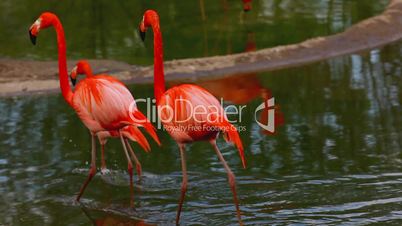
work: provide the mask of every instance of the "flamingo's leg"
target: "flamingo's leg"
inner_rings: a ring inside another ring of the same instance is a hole
[[[128,163],[128,171],[130,179],[130,206],[133,207],[134,207],[134,195],[133,178],[133,166],[128,152],[127,149],[125,142],[125,138],[123,136],[121,132],[120,133],[120,137],[123,147]]]
[[[237,215],[238,220],[240,225],[243,225],[241,218],[241,216],[238,199],[237,196],[236,187],[235,176],[233,172],[231,170],[224,158],[216,144],[216,142],[215,140],[211,140],[210,142],[223,165],[227,173],[228,177],[229,184],[231,188],[236,209]]]
[[[134,152],[132,148],[127,139],[124,139],[126,146],[127,148],[128,146],[128,149],[131,155],[132,159],[135,163],[136,165],[136,169],[138,174],[139,180],[141,179],[142,171],[142,167],[140,162]]]
[[[105,143],[101,143],[101,172],[102,174],[106,174],[108,171],[107,166],[106,168],[105,153],[104,155],[105,149]]]
[[[97,134],[99,142],[101,146],[101,174],[104,175],[110,172],[107,168],[106,166],[105,153],[105,146],[107,142],[107,138],[100,133]]]
[[[176,224],[178,225],[180,220],[180,216],[182,208],[183,202],[184,202],[185,194],[187,190],[187,180],[188,182],[186,165],[185,150],[185,145],[183,144],[179,144],[180,153],[181,155],[182,173],[182,179],[181,194],[179,202],[178,211],[177,209]]]
[[[91,134],[92,143],[91,160],[91,168],[90,166],[89,174],[86,180],[82,186],[76,199],[76,201],[79,201],[81,197],[87,186],[93,177],[96,173],[96,142],[95,135],[93,134]]]

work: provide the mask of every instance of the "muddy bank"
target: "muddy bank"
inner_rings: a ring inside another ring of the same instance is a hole
[[[252,52],[222,56],[193,59],[176,60],[165,63],[166,80],[191,80],[217,76],[275,70],[303,65],[334,57],[353,53],[378,47],[400,40],[402,36],[402,0],[391,0],[389,5],[382,14],[363,21],[336,35],[315,38],[297,44],[275,47]],[[2,59],[0,63],[0,95],[7,95],[26,94],[34,92],[42,92],[59,91],[57,62],[49,62],[10,60]],[[101,60],[93,60],[92,64],[95,72],[107,72],[129,83],[143,83],[152,82],[153,66],[139,67],[115,61]],[[76,63],[72,61],[68,64],[70,68]]]
[[[33,93],[54,92],[59,92],[58,65],[57,61],[50,61],[46,62],[38,61],[28,61],[4,59],[0,59],[0,96],[21,95]],[[133,66],[126,63],[109,60],[89,60],[95,72],[108,72],[125,81],[133,79],[132,72],[141,68]],[[77,61],[68,61],[69,71],[74,67]]]

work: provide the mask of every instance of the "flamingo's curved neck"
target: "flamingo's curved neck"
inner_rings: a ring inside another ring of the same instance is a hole
[[[162,95],[164,94],[165,90],[164,68],[163,61],[163,48],[162,35],[160,29],[159,20],[152,20],[152,21],[151,25],[153,30],[154,36],[154,93],[157,105],[158,105]]]
[[[84,72],[87,78],[88,77],[89,78],[94,76],[91,68],[89,65],[85,65]]]
[[[57,35],[58,53],[59,75],[60,86],[62,94],[67,103],[71,104],[72,106],[72,98],[73,94],[71,88],[69,84],[67,67],[66,54],[66,43],[64,34],[64,30],[61,23],[57,17],[53,19],[53,25],[56,31]]]

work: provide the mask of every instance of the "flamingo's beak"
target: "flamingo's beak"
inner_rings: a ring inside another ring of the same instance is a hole
[[[36,45],[36,39],[37,35],[39,32],[41,25],[41,19],[37,19],[34,24],[33,23],[29,30],[30,39],[33,45]]]
[[[74,87],[75,87],[76,83],[76,79],[71,78],[71,81]]]
[[[144,22],[145,21],[142,21],[139,26],[139,34],[143,42],[144,41],[145,41],[146,28]]]
[[[142,28],[139,28],[139,33],[142,41],[145,41],[145,34],[147,34],[140,29]]]
[[[74,87],[76,84],[77,69],[77,67],[74,67],[72,71],[71,72],[70,79]]]
[[[32,34],[31,30],[29,30],[30,39],[33,45],[36,45],[36,36]]]

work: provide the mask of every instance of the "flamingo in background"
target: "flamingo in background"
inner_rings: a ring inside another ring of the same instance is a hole
[[[251,8],[251,4],[252,0],[242,0],[243,4],[243,10],[246,12],[250,11],[252,7]]]
[[[36,38],[40,30],[53,26],[55,28],[57,36],[59,73],[60,88],[65,101],[75,110],[78,116],[90,131],[92,140],[91,165],[88,176],[80,190],[76,200],[79,201],[84,191],[91,180],[96,173],[96,140],[95,136],[99,135],[101,139],[110,135],[120,137],[128,163],[128,170],[130,177],[130,204],[133,205],[133,200],[132,163],[127,148],[127,138],[139,141],[143,135],[135,128],[138,126],[144,127],[148,133],[156,139],[154,128],[144,115],[137,109],[134,98],[124,84],[111,76],[103,75],[89,77],[79,82],[73,93],[69,84],[66,57],[66,44],[64,34],[64,30],[60,21],[54,13],[45,12],[36,20],[29,30],[30,37],[33,44],[36,44]]]
[[[127,126],[122,129],[123,135],[133,141],[137,142],[146,152],[150,151],[150,146],[148,142],[144,136],[139,129],[135,126]],[[76,83],[77,75],[82,74],[86,75],[86,78],[93,78],[92,70],[88,62],[84,60],[80,60],[72,70],[70,74],[70,78],[74,87]],[[101,145],[101,172],[105,173],[107,171],[106,167],[106,163],[104,155],[106,142],[109,137],[119,138],[119,133],[116,131],[102,131],[97,133],[98,138]],[[136,163],[136,168],[139,178],[141,178],[142,170],[141,164],[138,159],[129,143],[125,140],[126,145],[131,154],[132,160]],[[160,142],[154,130],[150,129],[150,134],[155,141],[160,145]],[[100,76],[99,74],[95,76]]]
[[[146,29],[151,26],[154,34],[154,93],[158,110],[158,115],[164,127],[175,141],[177,142],[180,150],[182,170],[183,177],[182,181],[181,192],[176,218],[176,224],[178,224],[187,187],[187,174],[185,154],[185,145],[197,141],[209,141],[223,165],[227,173],[229,184],[232,191],[238,219],[239,223],[242,225],[240,210],[236,192],[235,177],[216,144],[216,140],[220,131],[224,132],[226,140],[236,144],[244,169],[246,165],[242,143],[236,128],[228,121],[222,107],[219,102],[214,96],[204,89],[198,86],[190,84],[184,84],[165,90],[165,86],[163,66],[163,54],[162,35],[160,30],[159,17],[156,11],[151,10],[147,10],[144,15],[139,28],[141,38],[144,40]],[[202,108],[201,112],[188,111],[193,108]]]

